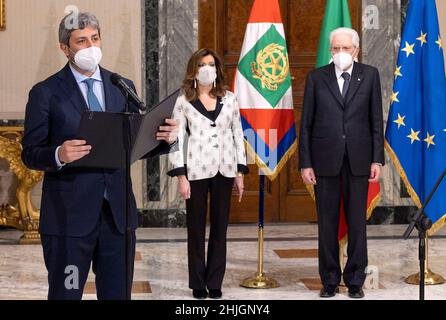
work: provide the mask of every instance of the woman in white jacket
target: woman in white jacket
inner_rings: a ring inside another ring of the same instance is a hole
[[[183,92],[177,99],[172,118],[180,124],[179,143],[179,151],[168,154],[171,168],[167,175],[179,177],[179,194],[186,200],[188,240],[188,255],[189,285],[195,298],[218,298],[222,296],[221,288],[224,276],[226,263],[226,237],[230,208],[232,189],[234,184],[238,191],[240,202],[243,192],[243,175],[248,173],[239,108],[234,94],[225,89],[221,59],[210,49],[200,49],[193,54],[188,63],[186,75],[182,87]],[[208,195],[210,192],[210,230],[207,259],[205,259],[205,236]],[[184,142],[188,135],[187,150]]]

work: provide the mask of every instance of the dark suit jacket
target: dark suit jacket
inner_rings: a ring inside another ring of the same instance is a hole
[[[32,88],[26,108],[25,125],[25,132],[22,143],[23,147],[22,158],[26,166],[32,169],[45,171],[41,205],[40,232],[49,235],[71,236],[76,237],[88,235],[97,224],[101,211],[105,188],[115,223],[121,234],[125,231],[124,213],[125,209],[125,171],[121,169],[107,169],[73,168],[68,165],[58,170],[55,158],[55,150],[67,140],[75,139],[82,113],[89,109],[68,64],[62,70]],[[105,107],[107,112],[123,112],[125,107],[125,99],[120,90],[111,83],[110,78],[111,72],[101,68],[105,97]],[[137,227],[137,216],[135,199],[133,193],[130,196],[131,222],[132,230]],[[139,112],[134,105],[130,105],[131,111]],[[129,80],[125,80],[130,87],[134,88],[133,83]]]
[[[381,90],[379,74],[376,68],[359,63],[354,63],[350,85],[346,99],[344,103],[336,78],[335,67],[332,63],[309,73],[307,77],[304,98],[299,141],[299,168],[313,168],[317,176],[337,176],[341,169],[345,152],[347,152],[351,170],[354,175],[369,175],[371,163],[384,163],[383,120]]]

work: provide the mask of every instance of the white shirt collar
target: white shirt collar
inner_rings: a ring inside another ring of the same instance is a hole
[[[349,73],[350,77],[352,75],[352,71],[355,63],[355,61],[350,67],[348,70],[344,71],[340,69],[335,65],[336,78],[339,79],[340,79],[343,72],[345,72]]]
[[[71,63],[69,65],[72,72],[75,78],[77,83],[81,83],[82,82],[86,79],[90,78],[102,82],[102,79],[100,70],[99,65],[97,68],[94,74],[90,77],[85,76],[74,68]]]

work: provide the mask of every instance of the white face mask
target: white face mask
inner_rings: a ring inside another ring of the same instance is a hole
[[[206,86],[211,84],[217,79],[216,67],[214,66],[205,65],[207,66],[200,67],[197,75],[196,78],[199,82],[201,85]]]
[[[348,69],[352,64],[353,62],[353,58],[351,54],[344,52],[338,52],[340,53],[336,53],[333,57],[333,61],[334,63],[339,69],[344,70]]]
[[[91,47],[79,50],[79,51],[75,53],[74,60],[75,63],[80,69],[91,72],[94,72],[98,66],[102,58],[102,52],[100,48],[95,46],[91,46]]]

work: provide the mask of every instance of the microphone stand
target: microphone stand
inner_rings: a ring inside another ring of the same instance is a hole
[[[124,251],[125,259],[125,294],[126,300],[131,300],[131,293],[133,274],[133,268],[129,267],[133,264],[134,255],[130,255],[133,245],[132,246],[133,238],[130,223],[131,219],[130,215],[131,211],[130,207],[131,181],[131,148],[132,144],[131,137],[131,121],[133,113],[130,110],[129,103],[130,105],[130,96],[127,91],[123,91],[126,100],[125,107],[123,127],[123,137],[125,153],[125,193],[126,191],[125,200],[125,247]],[[145,111],[146,108],[142,103],[137,106],[141,111]]]
[[[130,150],[131,142],[131,135],[130,120],[131,114],[129,108],[129,94],[125,91],[125,96],[126,100],[124,118],[124,129],[123,131],[124,135],[123,139],[124,143],[125,155],[125,193],[126,191],[125,200],[125,251],[125,294],[126,300],[131,300],[131,287],[132,271],[130,267],[132,261],[130,261],[131,257],[130,253],[131,251],[132,242],[130,222],[130,202],[129,195],[131,191],[130,189],[131,169],[130,170],[131,160]]]
[[[125,98],[125,110],[123,114],[123,140],[125,155],[125,209],[124,213],[125,233],[125,243],[124,248],[125,264],[125,277],[124,275],[125,283],[125,300],[131,300],[131,293],[133,274],[133,268],[132,268],[134,256],[129,254],[132,252],[133,244],[132,245],[133,240],[130,222],[131,220],[130,214],[131,212],[130,207],[131,181],[131,147],[132,149],[131,123],[133,114],[130,110],[130,99],[132,99],[139,110],[146,111],[146,107],[142,101],[140,101],[133,89],[128,86],[120,75],[115,73],[110,76],[111,83],[120,89]]]
[[[425,296],[425,264],[426,254],[425,250],[426,246],[426,233],[432,226],[432,222],[430,218],[425,215],[424,210],[428,204],[438,188],[446,174],[446,169],[445,169],[436,183],[433,189],[428,196],[422,206],[418,211],[416,215],[412,218],[411,222],[406,230],[403,235],[404,239],[408,239],[415,226],[419,233],[419,256],[420,272],[419,276],[420,280],[419,287],[419,300],[424,300]]]

